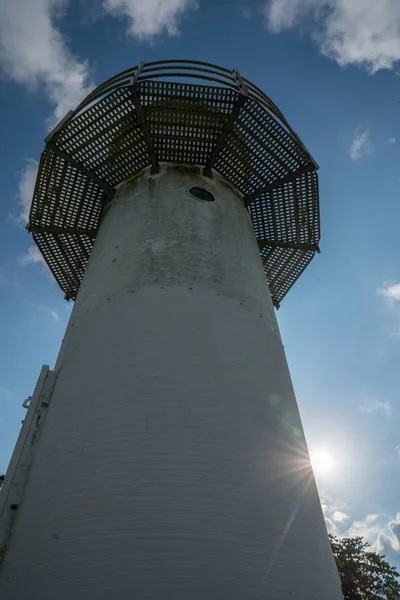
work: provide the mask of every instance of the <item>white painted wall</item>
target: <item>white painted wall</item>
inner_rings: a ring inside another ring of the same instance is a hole
[[[35,453],[45,421],[48,407],[55,381],[55,373],[49,370],[48,366],[44,365],[41,370],[33,395],[25,401],[27,410],[7,471],[5,479],[0,491],[0,571],[2,561],[8,547],[20,503],[24,496],[25,487],[29,481],[31,467],[33,463]]]
[[[58,377],[26,491],[0,577],[1,599],[76,600],[130,599],[145,600],[341,600],[340,585],[329,544],[284,353],[250,219],[239,197],[223,181],[203,178],[195,168],[163,167],[162,173],[124,184],[104,219],[71,318],[57,365]],[[185,193],[194,184],[214,192],[216,203],[198,202]]]

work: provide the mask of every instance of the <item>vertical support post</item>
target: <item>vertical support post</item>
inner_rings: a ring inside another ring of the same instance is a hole
[[[152,169],[152,173],[159,173],[159,165],[158,160],[150,133],[145,114],[141,101],[139,92],[137,88],[137,81],[144,64],[143,60],[138,67],[130,83],[133,103],[135,107],[138,120],[140,124],[147,148],[148,153],[151,161]]]
[[[242,78],[237,70],[232,70],[232,77],[238,88],[239,94],[237,101],[233,106],[232,110],[227,119],[217,140],[204,168],[203,174],[207,177],[212,178],[212,169],[230,133],[233,131],[235,123],[239,115],[242,108],[246,102],[249,96],[247,88],[244,83]]]

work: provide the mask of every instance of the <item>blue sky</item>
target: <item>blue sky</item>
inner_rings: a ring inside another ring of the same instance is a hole
[[[334,463],[331,471],[316,475],[329,529],[338,534],[364,535],[400,567],[400,252],[399,248],[400,192],[399,146],[400,142],[400,5],[397,0],[164,0],[15,0],[0,4],[0,114],[2,190],[0,208],[0,469],[5,472],[23,417],[22,401],[32,392],[43,363],[53,367],[71,309],[46,270],[25,229],[36,167],[47,131],[93,87],[114,74],[140,62],[173,58],[186,58],[211,62],[237,70],[262,88],[276,102],[319,163],[322,229],[321,252],[283,302],[278,317],[311,453],[326,452]]]

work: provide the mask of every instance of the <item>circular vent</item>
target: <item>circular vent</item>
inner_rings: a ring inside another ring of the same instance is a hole
[[[213,195],[207,190],[203,188],[199,187],[193,187],[188,190],[188,192],[189,196],[197,200],[208,202],[212,202],[216,200],[215,199]]]

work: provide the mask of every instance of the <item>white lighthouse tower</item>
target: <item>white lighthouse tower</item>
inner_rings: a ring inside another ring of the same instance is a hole
[[[319,249],[319,211],[316,163],[273,102],[262,91],[235,72],[200,62],[163,61],[139,65],[114,77],[92,92],[76,110],[70,112],[48,137],[40,164],[28,228],[63,291],[75,304],[54,371],[44,367],[33,395],[25,404],[29,409],[0,495],[0,598],[6,600],[342,600],[340,582],[330,547],[274,310]]]

